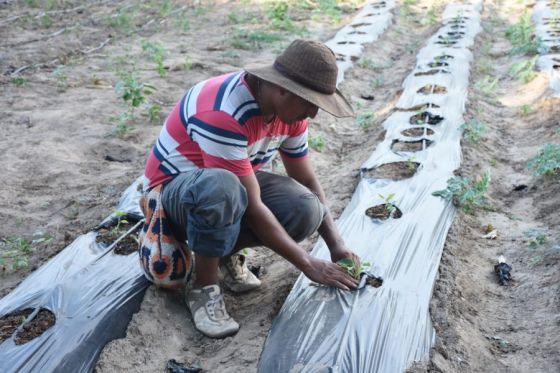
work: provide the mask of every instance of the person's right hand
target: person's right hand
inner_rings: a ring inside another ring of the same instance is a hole
[[[357,280],[348,275],[339,265],[328,261],[309,256],[309,262],[306,268],[302,269],[305,275],[311,280],[320,284],[331,286],[344,290],[356,289],[358,284]]]

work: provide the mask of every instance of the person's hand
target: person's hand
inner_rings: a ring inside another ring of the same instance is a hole
[[[330,262],[310,256],[308,265],[303,270],[304,274],[311,280],[320,284],[336,287],[343,290],[357,289],[357,280],[348,275],[341,267],[334,263]]]
[[[360,265],[361,261],[358,255],[353,252],[344,246],[340,246],[342,247],[330,249],[330,253],[332,262],[335,263],[340,260],[345,258],[349,258],[350,259],[355,263],[356,267],[356,268],[360,268]]]

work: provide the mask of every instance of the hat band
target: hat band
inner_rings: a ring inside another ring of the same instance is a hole
[[[321,93],[326,94],[333,94],[337,88],[333,89],[326,88],[322,86],[317,86],[308,81],[303,79],[298,75],[294,74],[276,61],[275,60],[273,66],[279,73],[292,80],[308,88]]]

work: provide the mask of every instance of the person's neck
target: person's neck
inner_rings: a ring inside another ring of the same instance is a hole
[[[249,75],[247,79],[248,84],[251,92],[253,96],[256,100],[261,112],[265,124],[269,124],[273,122],[276,116],[271,104],[267,99],[266,91],[268,87],[266,87],[266,83],[261,79],[253,75]]]

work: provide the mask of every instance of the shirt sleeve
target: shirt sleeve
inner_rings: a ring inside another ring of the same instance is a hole
[[[188,119],[187,126],[187,130],[190,138],[200,146],[204,167],[210,168],[219,168],[228,170],[239,176],[245,176],[251,174],[253,171],[247,152],[248,140],[246,129],[227,113],[220,111],[209,111],[196,114]]]
[[[306,119],[295,124],[290,125],[290,130],[289,135],[282,143],[279,148],[280,151],[283,155],[295,160],[305,158],[308,154],[308,124]]]

